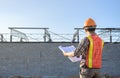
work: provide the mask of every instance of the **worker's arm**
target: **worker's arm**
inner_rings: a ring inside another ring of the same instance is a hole
[[[87,50],[88,50],[89,42],[88,38],[86,37],[82,39],[78,45],[78,46],[74,52],[74,56],[79,57],[81,56],[79,55],[86,54]]]
[[[83,52],[85,55],[84,51],[85,53],[89,45],[89,41],[86,36],[83,40],[82,38],[82,40],[79,44],[75,51],[73,52],[64,52],[63,55],[69,57],[77,56],[78,58]]]
[[[74,52],[71,52],[67,53],[69,52],[64,52],[63,55],[69,57],[73,57],[74,56]]]

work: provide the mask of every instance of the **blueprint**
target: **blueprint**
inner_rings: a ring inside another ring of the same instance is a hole
[[[74,52],[76,48],[74,48],[76,47],[72,45],[70,46],[66,46],[62,47],[64,46],[59,46],[59,49],[63,52]],[[67,57],[73,62],[81,61],[82,57],[81,55],[79,58],[75,56],[73,57]]]

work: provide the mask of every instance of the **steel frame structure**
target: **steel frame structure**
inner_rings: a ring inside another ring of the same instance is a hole
[[[75,31],[74,34],[68,34],[70,35],[66,34],[57,34],[52,32],[48,30],[50,28],[46,28],[30,27],[8,27],[9,30],[10,28],[10,33],[9,38],[6,39],[4,35],[6,34],[0,34],[0,42],[14,42],[13,38],[16,37],[17,37],[20,39],[15,41],[18,42],[33,42],[35,41],[32,41],[32,38],[31,40],[29,39],[27,34],[20,31],[22,29],[28,30],[29,31],[30,29],[39,30],[37,29],[43,30],[42,39],[38,41],[35,42],[77,42],[78,42],[83,38],[86,36],[86,35],[83,28],[74,28]],[[120,42],[120,28],[96,28],[96,33],[106,42],[114,43],[115,42]],[[40,35],[39,36],[37,35],[35,36],[39,37]]]
[[[98,35],[100,35],[103,38],[103,40],[105,40],[105,42],[109,42],[112,43],[112,42],[120,42],[120,28],[96,28],[96,31]],[[83,28],[74,28],[77,31],[73,34],[73,39],[72,39],[72,42],[79,42],[80,38],[81,35],[83,35],[83,34],[81,34],[81,30],[83,32],[84,31]],[[116,39],[118,39],[116,40]],[[75,40],[77,40],[75,41]],[[106,37],[107,37],[107,38]],[[106,39],[105,39],[106,38]]]

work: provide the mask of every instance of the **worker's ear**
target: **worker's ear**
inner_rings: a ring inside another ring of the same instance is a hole
[[[85,29],[84,28],[85,32],[89,31],[86,29]]]

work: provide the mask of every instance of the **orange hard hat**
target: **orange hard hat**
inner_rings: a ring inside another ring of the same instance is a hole
[[[96,27],[96,23],[95,22],[92,18],[88,18],[84,23],[84,27]]]

